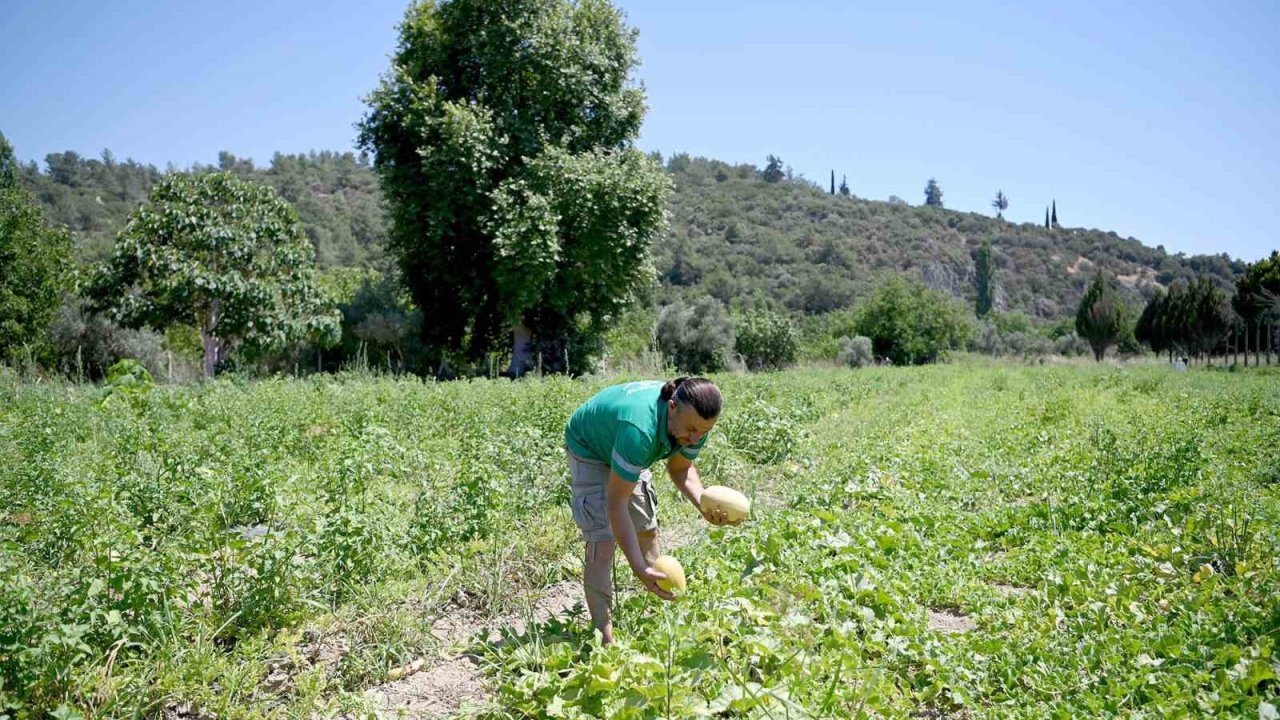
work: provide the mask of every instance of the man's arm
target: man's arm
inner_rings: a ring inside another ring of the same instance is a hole
[[[656,579],[665,579],[665,575],[651,568],[643,554],[629,510],[630,499],[635,487],[634,483],[628,482],[611,469],[606,490],[606,501],[607,513],[615,541],[621,549],[633,572],[650,591],[667,600],[674,599],[674,595],[656,585]]]
[[[672,481],[683,496],[687,499],[701,512],[700,500],[704,489],[698,472],[692,461],[677,452],[670,457],[667,462],[667,471]]]
[[[704,489],[694,462],[680,453],[676,453],[668,459],[667,466],[668,472],[677,489],[693,504],[709,523],[717,526],[741,524],[741,520],[731,523],[723,510],[716,510],[709,512],[704,512],[701,506],[701,499]]]

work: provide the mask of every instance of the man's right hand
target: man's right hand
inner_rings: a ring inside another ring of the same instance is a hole
[[[650,566],[647,566],[642,569],[634,573],[647,590],[665,600],[671,601],[675,599],[675,595],[668,591],[658,586],[657,580],[661,579],[666,580],[666,575],[656,570]]]

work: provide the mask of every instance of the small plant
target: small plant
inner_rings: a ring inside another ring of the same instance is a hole
[[[840,338],[840,349],[836,359],[838,364],[856,368],[866,367],[875,364],[871,339],[864,336],[856,336],[852,338],[846,337]]]

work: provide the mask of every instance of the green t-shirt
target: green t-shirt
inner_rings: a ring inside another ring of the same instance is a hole
[[[641,381],[607,387],[579,407],[566,424],[565,439],[568,449],[581,458],[607,464],[624,480],[636,483],[640,474],[657,460],[669,458],[676,451],[689,460],[695,460],[707,439],[707,434],[694,446],[673,446],[667,431],[667,403],[658,401],[664,381]]]

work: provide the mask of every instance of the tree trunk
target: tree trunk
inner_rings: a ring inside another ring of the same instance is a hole
[[[1249,324],[1247,320],[1244,323],[1244,367],[1248,368],[1249,364]]]
[[[220,301],[215,299],[206,314],[205,321],[201,328],[201,336],[204,350],[203,379],[212,379],[219,359],[220,343],[215,334],[220,317]]]
[[[521,322],[512,328],[512,357],[510,365],[504,374],[510,377],[520,377],[530,370],[531,364],[530,348],[531,340],[531,331]]]

